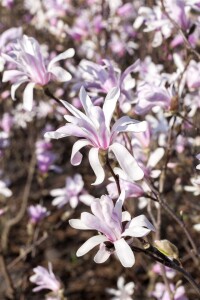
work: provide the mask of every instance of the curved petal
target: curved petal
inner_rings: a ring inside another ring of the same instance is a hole
[[[87,116],[89,117],[90,115],[90,111],[93,106],[94,106],[84,87],[82,86],[80,90],[79,97],[82,105],[85,111]]]
[[[140,227],[138,226],[142,227],[145,227],[153,231],[155,231],[155,228],[154,227],[149,221],[146,217],[145,215],[140,215],[132,219],[129,225],[128,224],[128,228],[135,227],[133,226]]]
[[[96,176],[96,181],[91,185],[97,185],[102,183],[105,177],[105,173],[103,167],[102,169],[101,163],[100,163],[98,154],[99,150],[98,148],[92,148],[89,152],[89,161],[92,168]]]
[[[57,62],[61,60],[62,60],[73,57],[75,53],[75,50],[72,48],[69,49],[53,58],[50,62],[48,66],[48,71],[51,71],[52,66]]]
[[[116,131],[117,133],[130,131],[133,132],[142,132],[146,131],[147,127],[147,122],[145,121],[139,121],[131,118],[127,116],[124,116],[122,117],[116,121],[112,128],[112,131],[110,131],[114,134]]]
[[[16,70],[8,70],[4,71],[2,79],[2,82],[6,82],[14,79],[19,76],[21,77],[25,75],[24,74],[22,71]]]
[[[87,240],[78,250],[76,254],[78,257],[82,256],[91,250],[96,246],[106,241],[108,241],[108,239],[103,235],[96,235],[98,236],[94,236]]]
[[[131,180],[135,181],[143,179],[144,173],[137,163],[135,159],[126,148],[122,145],[118,143],[114,143],[108,148],[111,150],[112,150],[119,164],[122,169],[128,176]]]
[[[70,80],[71,80],[72,77],[70,73],[65,70],[61,67],[57,66],[56,66],[52,67],[52,68],[50,72],[51,73],[56,77],[56,81],[57,80],[60,82],[66,82]]]
[[[82,160],[82,154],[78,151],[82,148],[88,145],[92,145],[87,140],[83,139],[78,141],[73,145],[71,156],[71,164],[75,166],[80,164]]]
[[[114,246],[116,251],[116,253],[121,263],[124,267],[128,267],[129,268],[133,266],[135,262],[135,258],[133,253],[130,247],[127,242],[123,239],[121,239],[114,242]]]
[[[13,84],[12,83],[11,90],[11,97],[14,101],[16,98],[15,97],[15,93],[17,89],[18,89],[20,85],[28,81],[29,80],[24,79],[24,80],[19,81]]]
[[[77,219],[70,219],[69,222],[70,226],[76,229],[83,230],[89,230],[92,228],[90,228],[84,224],[85,223],[81,221],[83,220]]]
[[[163,156],[165,151],[164,150],[164,149],[160,147],[158,148],[153,152],[150,155],[149,159],[147,163],[147,167],[151,167],[152,168],[156,166],[159,161],[160,161]]]
[[[116,106],[117,100],[119,99],[120,93],[120,89],[117,87],[113,87],[108,93],[105,99],[105,101],[103,106],[103,110],[105,117],[105,121],[107,129],[108,128],[110,127],[110,122]]]
[[[105,245],[103,244],[99,246],[101,247],[100,248],[94,258],[94,261],[97,263],[103,263],[110,257],[111,253],[105,249]]]
[[[126,237],[124,236],[139,237],[143,237],[150,233],[151,230],[143,227],[129,227],[131,228],[127,228],[123,233],[122,236]]]
[[[30,111],[32,110],[33,104],[33,89],[35,85],[35,82],[31,82],[29,83],[28,83],[23,93],[23,106],[25,110]]]

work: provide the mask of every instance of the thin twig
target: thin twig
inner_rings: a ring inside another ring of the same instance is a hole
[[[106,164],[108,168],[116,183],[119,196],[121,193],[121,191],[119,179],[118,175],[115,174],[111,166],[108,156],[108,154],[106,154]]]
[[[18,224],[20,222],[24,215],[26,211],[27,205],[31,187],[31,185],[33,178],[35,167],[36,162],[36,158],[35,151],[34,151],[32,156],[29,168],[27,180],[24,191],[21,203],[21,206],[16,216],[10,220],[7,221],[4,228],[2,233],[1,240],[2,250],[5,252],[7,250],[8,246],[8,240],[10,231],[14,225]]]
[[[14,295],[14,288],[10,275],[8,271],[8,269],[6,265],[4,256],[2,251],[0,248],[0,272],[2,275],[5,281],[6,287],[6,295],[9,299],[13,299]]]

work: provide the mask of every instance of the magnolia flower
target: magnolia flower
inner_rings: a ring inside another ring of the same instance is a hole
[[[200,176],[196,177],[198,178],[191,178],[190,180],[192,184],[191,186],[185,186],[184,189],[185,191],[192,192],[194,196],[199,196],[200,194]]]
[[[171,279],[175,277],[176,273],[176,271],[175,270],[165,266],[164,267],[167,278]],[[153,266],[152,271],[157,274],[160,275],[162,275],[162,271],[161,264],[159,263],[155,263]]]
[[[155,289],[152,293],[152,297],[153,296],[158,300],[169,300],[171,299],[169,294],[166,288],[165,284],[159,282],[155,284]],[[185,288],[182,286],[180,286],[176,288],[175,287],[173,284],[170,284],[170,289],[174,294],[173,296],[174,300],[188,300],[187,296],[185,294]]]
[[[107,288],[106,291],[110,294],[115,296],[110,299],[115,300],[132,300],[131,294],[132,296],[134,292],[134,290],[135,284],[132,282],[128,282],[130,283],[125,284],[125,280],[121,275],[118,279],[117,284],[117,288],[119,289]]]
[[[50,262],[48,265],[48,270],[45,268],[41,266],[39,266],[33,269],[33,271],[36,273],[30,277],[30,280],[31,282],[36,284],[38,286],[33,289],[33,292],[37,292],[44,289],[48,289],[54,292],[58,292],[61,288],[61,284],[55,276],[52,269],[52,265]]]
[[[196,157],[199,161],[200,159],[200,152]],[[196,169],[200,170],[200,165],[199,163],[196,167]]]
[[[60,100],[63,104],[74,116],[66,115],[64,117],[69,123],[55,131],[46,133],[45,137],[58,139],[64,137],[73,135],[82,138],[74,144],[72,149],[71,160],[72,165],[79,165],[82,160],[82,155],[79,150],[86,146],[91,146],[92,148],[89,152],[89,162],[97,178],[93,185],[96,185],[102,183],[105,177],[105,172],[99,160],[99,151],[102,150],[107,153],[111,150],[114,154],[119,164],[129,177],[133,181],[142,179],[144,174],[134,158],[124,146],[116,142],[115,141],[118,133],[131,131],[132,132],[146,131],[146,121],[141,122],[133,119],[127,116],[122,117],[116,121],[110,131],[110,126],[112,115],[113,115],[120,92],[119,88],[113,88],[107,95],[103,107],[94,106],[90,98],[83,87],[80,89],[80,100],[84,109],[86,114],[84,114],[66,101]]]
[[[59,207],[59,208],[63,206],[69,202],[69,203],[72,208],[76,208],[76,207],[80,201],[88,205],[90,205],[91,201],[92,201],[93,197],[85,193],[82,192],[84,192],[83,187],[84,187],[84,183],[80,174],[75,174],[73,178],[69,176],[66,180],[66,186],[63,188],[57,189],[53,189],[50,193],[51,196],[55,197],[55,198],[52,203],[54,205]]]
[[[27,208],[28,213],[31,223],[35,224],[39,222],[43,219],[50,214],[47,210],[46,207],[43,206],[39,204],[37,205],[32,205],[28,207],[28,210]]]
[[[34,38],[23,35],[23,37],[13,44],[13,50],[7,54],[2,54],[3,58],[4,58],[9,62],[13,64],[13,69],[5,71],[3,75],[2,82],[12,81],[13,83],[11,89],[11,96],[14,101],[15,97],[15,93],[19,86],[24,83],[28,82],[23,94],[23,103],[25,109],[31,111],[33,104],[33,88],[37,86],[45,86],[50,80],[55,79],[62,82],[69,81],[71,78],[71,74],[59,66],[56,65],[57,62],[64,59],[74,57],[74,49],[71,48],[62,53],[55,57],[46,65],[40,46]]]
[[[143,237],[150,233],[150,231],[155,231],[154,227],[143,214],[131,220],[130,214],[127,212],[122,212],[122,206],[125,198],[125,194],[123,191],[114,205],[112,199],[107,195],[102,196],[100,199],[95,199],[91,204],[91,209],[93,214],[83,212],[80,219],[70,219],[69,224],[74,228],[84,230],[96,230],[101,233],[88,239],[78,250],[76,254],[78,257],[85,254],[96,246],[100,244],[99,250],[93,260],[97,263],[102,263],[106,261],[113,252],[114,252],[124,267],[132,267],[135,262],[135,258],[130,246],[133,237]]]

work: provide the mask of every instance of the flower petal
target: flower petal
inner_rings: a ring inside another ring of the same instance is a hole
[[[71,164],[75,166],[79,165],[81,163],[82,159],[82,154],[78,151],[82,148],[88,145],[91,145],[90,142],[87,141],[89,140],[84,139],[77,141],[73,146],[71,156]]]
[[[135,159],[126,148],[122,145],[118,143],[113,143],[109,148],[114,154],[115,155],[118,162],[123,171],[128,175],[129,179],[135,181],[143,179],[144,173],[137,163]]]
[[[164,149],[160,147],[158,148],[153,152],[150,155],[149,159],[147,163],[147,167],[151,167],[152,168],[156,166],[159,161],[160,161],[164,154]]]
[[[94,236],[88,239],[78,250],[76,254],[78,257],[82,256],[91,250],[96,246],[106,241],[108,241],[108,239],[103,235],[96,235],[98,236]]]
[[[89,227],[85,225],[83,221],[79,219],[70,219],[69,222],[70,226],[76,229],[83,230],[90,230],[90,229]]]
[[[125,236],[137,237],[141,237],[145,236],[150,233],[151,230],[143,227],[138,226],[140,227],[132,227],[128,228],[123,232],[122,236],[126,237]]]
[[[129,268],[133,266],[135,262],[135,258],[133,253],[130,247],[127,242],[123,239],[121,239],[114,242],[114,246],[116,251],[116,253],[121,263],[124,267],[128,267]]]
[[[105,245],[103,243],[102,245],[101,243],[100,248],[94,258],[94,261],[97,263],[103,263],[110,257],[111,253],[105,249]]]
[[[27,80],[25,79],[20,81],[19,81],[13,84],[12,83],[11,90],[11,97],[14,101],[16,98],[15,99],[15,94],[16,90],[20,87],[19,86],[25,82],[27,82]]]
[[[62,60],[73,57],[75,53],[75,50],[72,48],[69,49],[53,58],[50,62],[48,66],[48,71],[51,71],[52,66],[57,62],[61,60]]]
[[[103,107],[103,111],[105,116],[105,120],[106,126],[108,129],[110,126],[110,122],[116,106],[117,101],[120,95],[120,89],[117,87],[113,87],[108,93],[105,99],[105,101]]]
[[[61,67],[57,66],[54,66],[51,70],[50,72],[54,75],[59,82],[66,82],[70,80],[71,80],[72,77],[70,73],[65,70]]]
[[[140,215],[132,219],[128,227],[129,228],[136,226],[137,227],[142,226],[140,227],[145,227],[153,231],[155,231],[155,228],[154,227],[149,221],[146,217],[145,215]]]
[[[87,116],[90,117],[90,112],[92,107],[94,106],[84,87],[82,86],[80,90],[79,97],[82,105],[85,111]]]
[[[31,82],[29,83],[28,83],[23,93],[23,106],[25,110],[30,111],[32,110],[33,102],[33,89],[35,85],[35,82]]]
[[[103,167],[102,169],[101,162],[100,164],[98,153],[99,155],[99,149],[97,148],[92,148],[89,152],[89,161],[92,168],[96,176],[96,181],[91,185],[97,185],[102,183],[105,177],[105,173]]]

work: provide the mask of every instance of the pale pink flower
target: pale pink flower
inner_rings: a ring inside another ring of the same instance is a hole
[[[125,280],[121,275],[118,279],[117,284],[117,288],[119,289],[107,288],[106,290],[109,294],[115,296],[110,299],[115,300],[131,300],[134,298],[130,297],[133,295],[134,291],[135,284],[132,282],[128,282],[130,283],[125,284]]]
[[[107,152],[112,151],[122,169],[128,176],[133,181],[142,179],[144,174],[134,158],[124,146],[115,141],[118,134],[124,132],[140,132],[146,130],[146,121],[141,122],[133,119],[127,116],[123,116],[115,122],[111,129],[110,128],[111,119],[115,109],[118,98],[119,98],[120,92],[119,88],[113,88],[107,95],[102,108],[98,106],[94,106],[90,98],[83,87],[80,89],[80,100],[85,111],[85,114],[84,114],[66,101],[61,100],[62,104],[74,115],[65,115],[64,117],[69,123],[55,131],[46,133],[45,137],[53,138],[57,139],[68,136],[75,136],[81,138],[73,146],[71,157],[71,161],[72,165],[79,165],[82,160],[82,155],[79,150],[88,145],[93,148],[89,152],[89,162],[97,178],[93,185],[96,185],[102,183],[105,177],[105,173],[99,159],[99,154],[100,150]]]
[[[84,186],[84,182],[81,175],[80,174],[76,174],[72,177],[68,176],[66,180],[66,184],[64,188],[54,189],[50,192],[51,196],[55,197],[52,203],[55,206],[61,207],[68,203],[69,203],[72,208],[76,208],[80,200],[82,203],[89,205],[93,199],[93,197],[86,193],[83,188]]]
[[[93,214],[83,212],[80,219],[71,219],[69,222],[73,228],[84,230],[96,230],[101,234],[89,238],[78,250],[76,254],[78,256],[82,256],[98,245],[100,245],[99,250],[93,260],[97,263],[102,263],[106,261],[113,252],[114,252],[124,267],[132,267],[135,262],[135,258],[130,246],[133,237],[143,237],[150,233],[150,231],[155,231],[154,227],[143,214],[132,219],[131,218],[129,212],[122,212],[122,207],[126,193],[122,192],[114,206],[112,199],[109,196],[105,195],[99,199],[95,199],[91,204],[91,209]]]
[[[48,265],[48,270],[45,268],[41,266],[39,266],[33,269],[33,270],[35,274],[30,277],[30,280],[31,282],[36,284],[38,286],[33,289],[33,292],[37,292],[41,290],[46,289],[50,290],[54,292],[58,292],[61,288],[61,284],[60,282],[55,276],[52,269],[52,265],[50,262]]]
[[[170,296],[166,288],[165,284],[159,282],[155,284],[155,289],[152,293],[152,297],[153,296],[158,300],[170,300]],[[176,288],[175,287],[173,284],[170,284],[170,288],[171,290],[174,294],[174,300],[188,300],[188,298],[185,293],[185,288],[182,286],[180,286]]]
[[[47,208],[39,204],[35,205],[32,205],[27,208],[29,209],[27,209],[30,220],[30,222],[34,224],[38,223],[50,214],[51,213],[47,211]]]
[[[59,81],[64,82],[71,80],[71,74],[65,70],[61,67],[55,64],[59,61],[68,58],[73,57],[74,53],[74,49],[71,48],[62,53],[55,57],[47,64],[46,63],[41,51],[40,45],[38,43],[34,38],[25,35],[11,46],[14,49],[7,54],[2,54],[3,58],[4,58],[9,62],[13,64],[14,69],[8,70],[4,72],[2,80],[3,82],[12,81],[13,83],[11,89],[11,96],[14,101],[15,97],[15,93],[19,86],[24,83],[28,82],[23,94],[23,99],[24,109],[31,111],[33,104],[33,91],[34,87],[39,86],[45,86],[50,80],[55,79]]]

